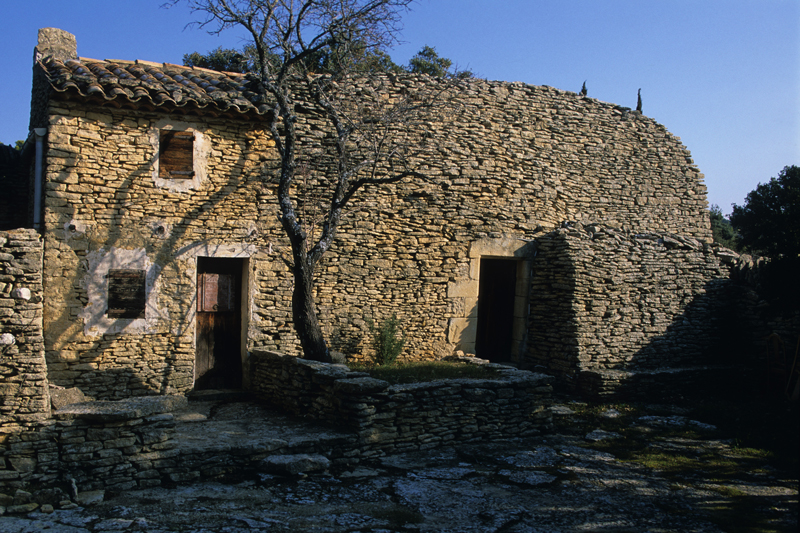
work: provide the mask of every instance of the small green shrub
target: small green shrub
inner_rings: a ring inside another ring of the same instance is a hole
[[[375,364],[380,366],[393,364],[402,351],[405,341],[404,339],[399,338],[399,332],[398,328],[399,324],[396,314],[392,314],[391,318],[385,320],[377,329],[371,320],[368,324],[372,338],[372,344],[375,352],[372,358]]]

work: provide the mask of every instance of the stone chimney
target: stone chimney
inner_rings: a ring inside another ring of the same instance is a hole
[[[63,62],[72,59],[78,59],[76,37],[72,34],[57,28],[41,28],[38,32],[38,43],[34,49],[33,60],[33,73],[31,107],[29,130],[47,127],[47,107],[51,89],[45,72],[37,63],[48,57],[53,57]]]
[[[38,43],[34,50],[34,63],[41,60],[46,57],[51,56],[61,61],[78,58],[76,38],[73,34],[57,28],[42,28],[38,30]]]

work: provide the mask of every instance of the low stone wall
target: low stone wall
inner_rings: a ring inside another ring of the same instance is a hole
[[[362,457],[394,451],[431,448],[451,442],[456,443],[531,435],[549,430],[552,422],[548,406],[552,391],[552,377],[498,365],[490,365],[499,372],[495,379],[458,379],[390,386],[387,382],[369,377],[366,373],[350,371],[343,365],[329,365],[272,352],[253,352],[251,357],[254,392],[260,397],[291,412],[355,430],[358,434]]]
[[[655,376],[659,369],[705,366],[721,361],[721,328],[727,300],[728,272],[714,248],[689,237],[666,233],[639,233],[618,230],[605,226],[574,223],[537,239],[531,287],[531,330],[526,365],[543,367],[569,389],[591,395],[593,391],[619,389],[618,384],[634,372]],[[640,383],[647,390],[649,379],[628,384]],[[597,380],[608,381],[608,386],[597,384]]]
[[[172,438],[176,424],[171,412],[186,406],[186,398],[174,396],[132,398],[127,400],[88,402],[70,405],[53,413],[53,418],[40,424],[38,431],[28,431],[12,435],[6,443],[0,470],[0,507],[14,503],[9,496],[19,489],[39,492],[43,490],[75,497],[70,492],[72,483],[83,492],[103,489],[120,490],[157,486],[177,468],[172,451],[178,443]],[[16,505],[30,505],[32,502],[20,502]],[[13,508],[8,512],[22,512]]]
[[[764,339],[773,334],[779,336],[786,344],[787,351],[793,354],[800,335],[800,308],[794,298],[798,290],[797,282],[790,278],[796,278],[795,264],[786,264],[776,272],[771,267],[769,259],[762,257],[755,258],[745,254],[740,256],[732,251],[727,251],[730,255],[731,284],[732,300],[736,315],[733,319],[739,332],[737,340],[740,346],[745,345],[753,352],[758,353],[764,349]]]
[[[0,232],[0,445],[11,435],[35,426],[49,417],[50,407],[42,325],[42,242],[38,234],[32,229],[18,229]]]
[[[627,400],[641,401],[650,403],[660,401],[672,401],[683,396],[691,391],[708,390],[725,383],[734,383],[741,380],[742,367],[731,365],[706,365],[702,366],[672,368],[648,369],[631,371],[617,370],[589,370],[581,372],[578,378],[577,388],[584,397],[600,401],[623,398]]]

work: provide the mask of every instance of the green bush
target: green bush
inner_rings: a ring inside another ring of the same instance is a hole
[[[368,323],[372,339],[372,344],[374,351],[372,358],[376,365],[390,365],[394,363],[404,347],[405,340],[398,338],[399,334],[399,321],[394,313],[390,319],[385,320],[377,329],[372,321]]]

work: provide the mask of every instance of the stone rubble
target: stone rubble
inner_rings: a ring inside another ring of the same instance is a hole
[[[332,463],[326,470],[282,475],[262,473],[232,478],[226,482],[205,482],[114,493],[106,492],[101,502],[99,493],[72,509],[38,507],[34,512],[7,512],[0,519],[0,533],[24,533],[44,531],[75,533],[138,532],[242,533],[260,531],[390,532],[397,531],[486,532],[510,531],[551,533],[580,531],[725,532],[714,507],[741,505],[742,496],[730,496],[731,490],[753,497],[754,511],[776,531],[791,531],[797,521],[798,480],[786,480],[766,467],[767,474],[752,472],[752,463],[743,463],[735,477],[722,484],[690,472],[675,480],[638,464],[619,460],[610,453],[594,449],[580,433],[581,414],[560,403],[553,410],[573,410],[556,435],[530,437],[387,455],[348,466]],[[647,435],[653,447],[669,447],[688,453],[698,448],[737,461],[732,444],[714,438],[708,426],[679,416],[660,416],[665,411],[654,405],[651,413],[629,421],[634,427],[660,420]],[[250,404],[236,403],[192,408],[198,416],[229,423],[252,411]],[[674,439],[668,433],[675,423],[693,426],[702,436],[697,439]],[[276,416],[275,431],[283,427],[284,434],[308,429]],[[185,420],[177,432],[203,425],[177,413],[176,419]],[[295,456],[286,462],[309,459]]]

